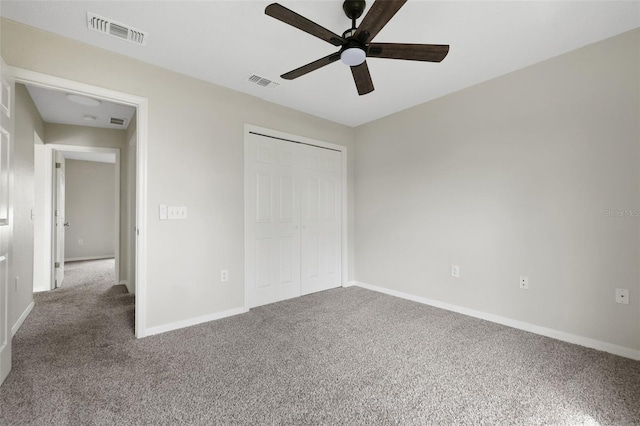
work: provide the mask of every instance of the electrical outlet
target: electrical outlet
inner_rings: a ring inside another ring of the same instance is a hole
[[[460,276],[460,267],[457,265],[452,265],[451,270],[451,276],[455,278],[459,278]]]
[[[187,219],[187,207],[181,206],[180,207],[174,206],[169,206],[168,209],[168,219],[171,220],[183,220]]]
[[[78,245],[83,245],[83,239],[78,239]]]
[[[519,279],[519,285],[520,289],[529,289],[529,284],[528,277],[526,276],[520,276]]]
[[[221,270],[220,273],[220,281],[223,282],[228,282],[229,276],[228,270]]]
[[[615,291],[615,299],[616,303],[623,304],[629,304],[629,291],[628,289],[616,288]]]

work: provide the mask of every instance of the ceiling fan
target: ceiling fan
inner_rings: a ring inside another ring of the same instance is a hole
[[[367,3],[362,0],[346,0],[343,4],[343,9],[348,18],[352,20],[352,26],[340,36],[308,19],[277,3],[269,4],[265,10],[266,14],[336,46],[340,46],[340,50],[325,57],[281,75],[282,79],[291,80],[297,78],[339,60],[350,66],[351,70],[359,95],[363,95],[372,92],[374,88],[366,61],[367,57],[396,59],[433,62],[441,62],[449,52],[449,45],[384,43],[370,42],[408,0],[376,0],[358,27],[355,22],[362,14]]]

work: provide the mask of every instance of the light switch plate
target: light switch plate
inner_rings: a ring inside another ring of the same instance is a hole
[[[167,205],[165,205],[161,204],[160,206],[159,204],[159,219],[162,220],[167,220]]]
[[[169,206],[168,209],[168,219],[171,220],[183,220],[187,219],[187,207],[183,206]]]

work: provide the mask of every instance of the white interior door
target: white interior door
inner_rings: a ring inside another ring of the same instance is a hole
[[[65,160],[64,156],[60,151],[55,151],[55,182],[54,205],[54,220],[55,224],[54,235],[54,278],[55,288],[61,287],[64,277],[64,270],[65,230],[66,226],[65,217]]]
[[[9,263],[12,252],[12,229],[13,215],[10,191],[11,183],[11,159],[14,123],[14,82],[4,61],[0,57],[0,84],[1,88],[0,103],[0,385],[11,371],[11,326],[9,322]]]
[[[290,298],[300,296],[300,229],[299,168],[295,166],[300,160],[295,144],[251,134],[250,133],[247,148],[247,169],[246,196],[248,210],[246,224],[247,239],[246,262],[251,266],[246,277],[249,283],[248,303],[250,308]]]
[[[341,285],[341,168],[340,162],[341,157],[340,153],[332,150],[303,146],[303,178],[301,191],[302,207],[301,287],[302,295],[337,287]]]
[[[245,167],[245,263],[247,302],[249,308],[340,286],[341,282],[341,181],[340,152],[249,133],[247,137]]]

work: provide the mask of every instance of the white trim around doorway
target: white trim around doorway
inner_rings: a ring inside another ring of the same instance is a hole
[[[148,137],[148,99],[143,97],[74,81],[15,67],[10,67],[17,83],[64,91],[70,93],[83,95],[107,101],[116,102],[137,108],[137,136],[136,169],[136,231],[137,235],[136,262],[135,334],[138,339],[147,336],[146,318],[147,308],[147,159]]]
[[[115,227],[116,231],[115,242],[115,280],[114,285],[120,283],[120,264],[126,259],[121,259],[120,255],[122,251],[121,248],[121,208],[120,202],[121,198],[121,156],[120,149],[116,148],[107,148],[76,145],[54,144],[44,144],[45,148],[49,151],[47,158],[56,159],[56,152],[72,152],[95,153],[114,154],[116,159],[115,162],[115,199],[114,203],[115,209]],[[52,213],[50,218],[47,218],[51,225],[52,232],[44,233],[45,240],[44,243],[52,246],[52,258],[51,263],[56,262],[53,258],[55,252],[53,244],[54,217]],[[54,184],[54,176],[51,174],[45,176],[45,191],[52,191]],[[54,290],[53,277],[56,272],[54,267],[49,275],[51,278],[47,286],[50,290]],[[51,194],[46,194],[46,199],[53,198]],[[65,259],[65,261],[81,260],[83,259]],[[96,258],[105,258],[100,256]]]

